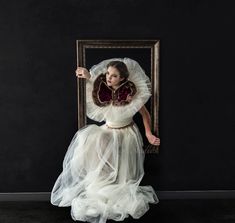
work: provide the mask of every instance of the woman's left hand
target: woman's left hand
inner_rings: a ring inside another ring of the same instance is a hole
[[[147,134],[146,136],[150,144],[154,145],[158,145],[156,146],[160,145],[160,138],[159,138],[152,134]]]

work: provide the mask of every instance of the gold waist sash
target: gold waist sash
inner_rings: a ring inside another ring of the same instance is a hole
[[[131,121],[130,123],[123,126],[118,126],[120,127],[114,126],[110,126],[109,123],[106,123],[106,125],[108,128],[115,129],[120,129],[128,127],[134,125],[134,121]]]

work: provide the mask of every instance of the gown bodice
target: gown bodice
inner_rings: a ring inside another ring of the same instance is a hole
[[[132,98],[136,93],[136,88],[134,83],[129,80],[125,80],[115,89],[114,89],[107,84],[105,74],[100,74],[96,79],[94,82],[93,87],[92,94],[93,100],[95,104],[101,107],[106,106],[112,103],[115,106],[123,106],[130,103],[130,102]]]

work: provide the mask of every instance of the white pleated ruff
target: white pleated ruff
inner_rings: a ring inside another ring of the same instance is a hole
[[[144,160],[145,154],[143,148],[143,142],[142,137],[136,124],[134,124],[124,128],[118,129],[109,128],[106,124],[99,126],[93,124],[89,124],[78,130],[75,134],[69,146],[63,161],[63,170],[57,179],[51,192],[51,204],[61,207],[71,206],[71,215],[73,220],[87,221],[93,223],[105,223],[107,219],[121,221],[130,215],[135,219],[139,218],[147,212],[149,208],[149,203],[158,204],[159,200],[152,186],[141,186],[139,185],[144,175]]]
[[[145,73],[145,72],[139,64],[138,62],[129,58],[114,58],[108,59],[103,61],[96,65],[93,65],[89,72],[90,72],[91,76],[89,80],[86,79],[86,112],[87,116],[91,119],[99,122],[104,121],[111,118],[113,122],[122,122],[123,119],[129,118],[134,116],[149,99],[151,97],[152,93],[151,94],[152,88],[151,83],[149,77]],[[106,66],[109,62],[114,60],[119,60],[124,62],[127,66],[130,74],[128,79],[134,83],[137,91],[130,103],[123,106],[114,106],[112,105],[100,107],[93,102],[92,92],[95,79],[102,73],[105,73],[107,69]]]

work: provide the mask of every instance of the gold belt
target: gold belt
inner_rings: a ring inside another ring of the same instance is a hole
[[[120,127],[111,127],[106,124],[107,127],[113,129],[119,129],[126,128],[126,127],[134,125],[134,121],[133,121],[127,125]]]

